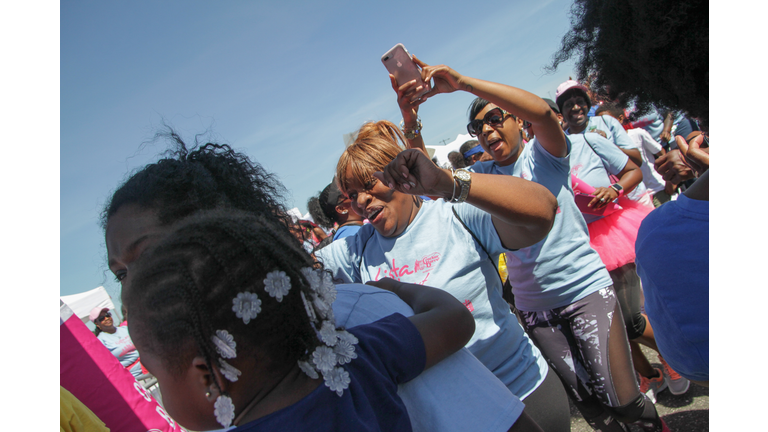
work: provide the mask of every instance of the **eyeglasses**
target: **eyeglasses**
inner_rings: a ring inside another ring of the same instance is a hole
[[[504,115],[509,113],[498,107],[488,111],[482,120],[476,119],[472,120],[467,126],[467,130],[472,137],[477,137],[482,131],[483,125],[487,124],[493,127],[499,127],[504,119]]]
[[[105,318],[110,317],[111,317],[111,313],[109,312],[107,312],[104,317],[100,317],[96,318],[95,322],[98,323],[99,323],[105,319]]]

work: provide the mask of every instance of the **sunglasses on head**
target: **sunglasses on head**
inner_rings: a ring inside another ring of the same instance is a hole
[[[487,124],[492,127],[496,127],[500,126],[504,119],[504,115],[509,113],[502,109],[497,107],[487,112],[483,119],[473,119],[467,126],[468,133],[473,137],[477,137],[482,131],[483,125]]]
[[[105,318],[110,317],[111,317],[111,313],[109,312],[107,312],[104,317],[99,317],[96,319],[96,323],[99,323],[105,319]]]

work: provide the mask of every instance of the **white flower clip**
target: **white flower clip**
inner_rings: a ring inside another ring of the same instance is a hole
[[[357,344],[359,342],[357,338],[351,333],[350,333],[345,330],[342,330],[337,332],[337,337],[338,337],[340,341],[342,341],[346,342],[351,345]]]
[[[225,395],[219,395],[214,405],[214,413],[217,420],[222,426],[226,428],[230,426],[234,417],[235,408],[230,397]]]
[[[242,318],[246,326],[251,320],[256,318],[257,314],[261,312],[261,301],[255,293],[247,292],[242,292],[237,294],[236,298],[233,299],[233,305],[232,309],[238,318]]]
[[[339,365],[344,365],[342,364],[349,363],[353,359],[357,358],[357,354],[355,352],[354,346],[346,340],[339,338],[338,342],[333,348],[335,354],[336,354]]]
[[[331,371],[335,367],[337,363],[337,359],[335,354],[332,348],[326,346],[320,345],[315,350],[312,355],[312,360],[318,370],[324,374]]]
[[[225,378],[231,382],[236,382],[241,374],[241,371],[226,362],[222,359],[218,359],[220,367],[220,371]]]
[[[330,274],[324,271],[318,271],[320,274],[320,279],[321,281],[317,290],[317,291],[320,296],[328,305],[332,305],[332,303],[336,300],[337,292],[331,276]]]
[[[216,348],[218,353],[224,358],[236,358],[236,343],[232,335],[225,330],[216,330],[216,334],[212,336],[212,340]]]
[[[304,292],[299,291],[306,310],[308,316],[311,322],[317,322],[317,316],[315,312],[311,302],[307,299],[304,293]]]
[[[263,280],[265,291],[271,296],[275,298],[279,302],[281,302],[282,298],[287,295],[291,287],[290,278],[282,271],[272,271],[265,276],[267,277]]]
[[[319,331],[319,336],[322,341],[327,345],[333,347],[337,342],[337,333],[336,329],[334,325],[331,321],[324,321]]]
[[[331,389],[331,390],[336,392],[340,398],[343,394],[343,390],[348,388],[350,382],[351,382],[349,374],[344,368],[340,367],[336,367],[326,373],[323,373],[323,377],[325,382],[325,385]]]
[[[305,361],[298,361],[298,364],[301,370],[308,376],[313,379],[315,379],[319,378],[319,376],[317,370],[309,363]]]
[[[307,281],[312,291],[317,292],[317,291],[321,284],[321,280],[320,276],[316,270],[310,267],[301,268],[301,272]]]

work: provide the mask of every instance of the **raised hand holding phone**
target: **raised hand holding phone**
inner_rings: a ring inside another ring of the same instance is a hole
[[[430,90],[429,83],[423,80],[421,71],[408,52],[402,44],[398,43],[381,57],[382,62],[386,68],[394,78],[398,85],[402,85],[411,81],[416,80],[416,85],[414,89],[417,89],[412,96],[411,101],[415,101]]]

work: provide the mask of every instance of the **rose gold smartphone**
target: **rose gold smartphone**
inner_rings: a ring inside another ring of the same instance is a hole
[[[421,72],[419,68],[412,59],[411,56],[402,44],[398,43],[381,57],[382,62],[386,68],[395,78],[398,85],[401,85],[409,81],[416,79],[418,83],[422,85],[423,89],[414,95],[414,100],[418,98],[430,90],[430,85],[421,79]]]

